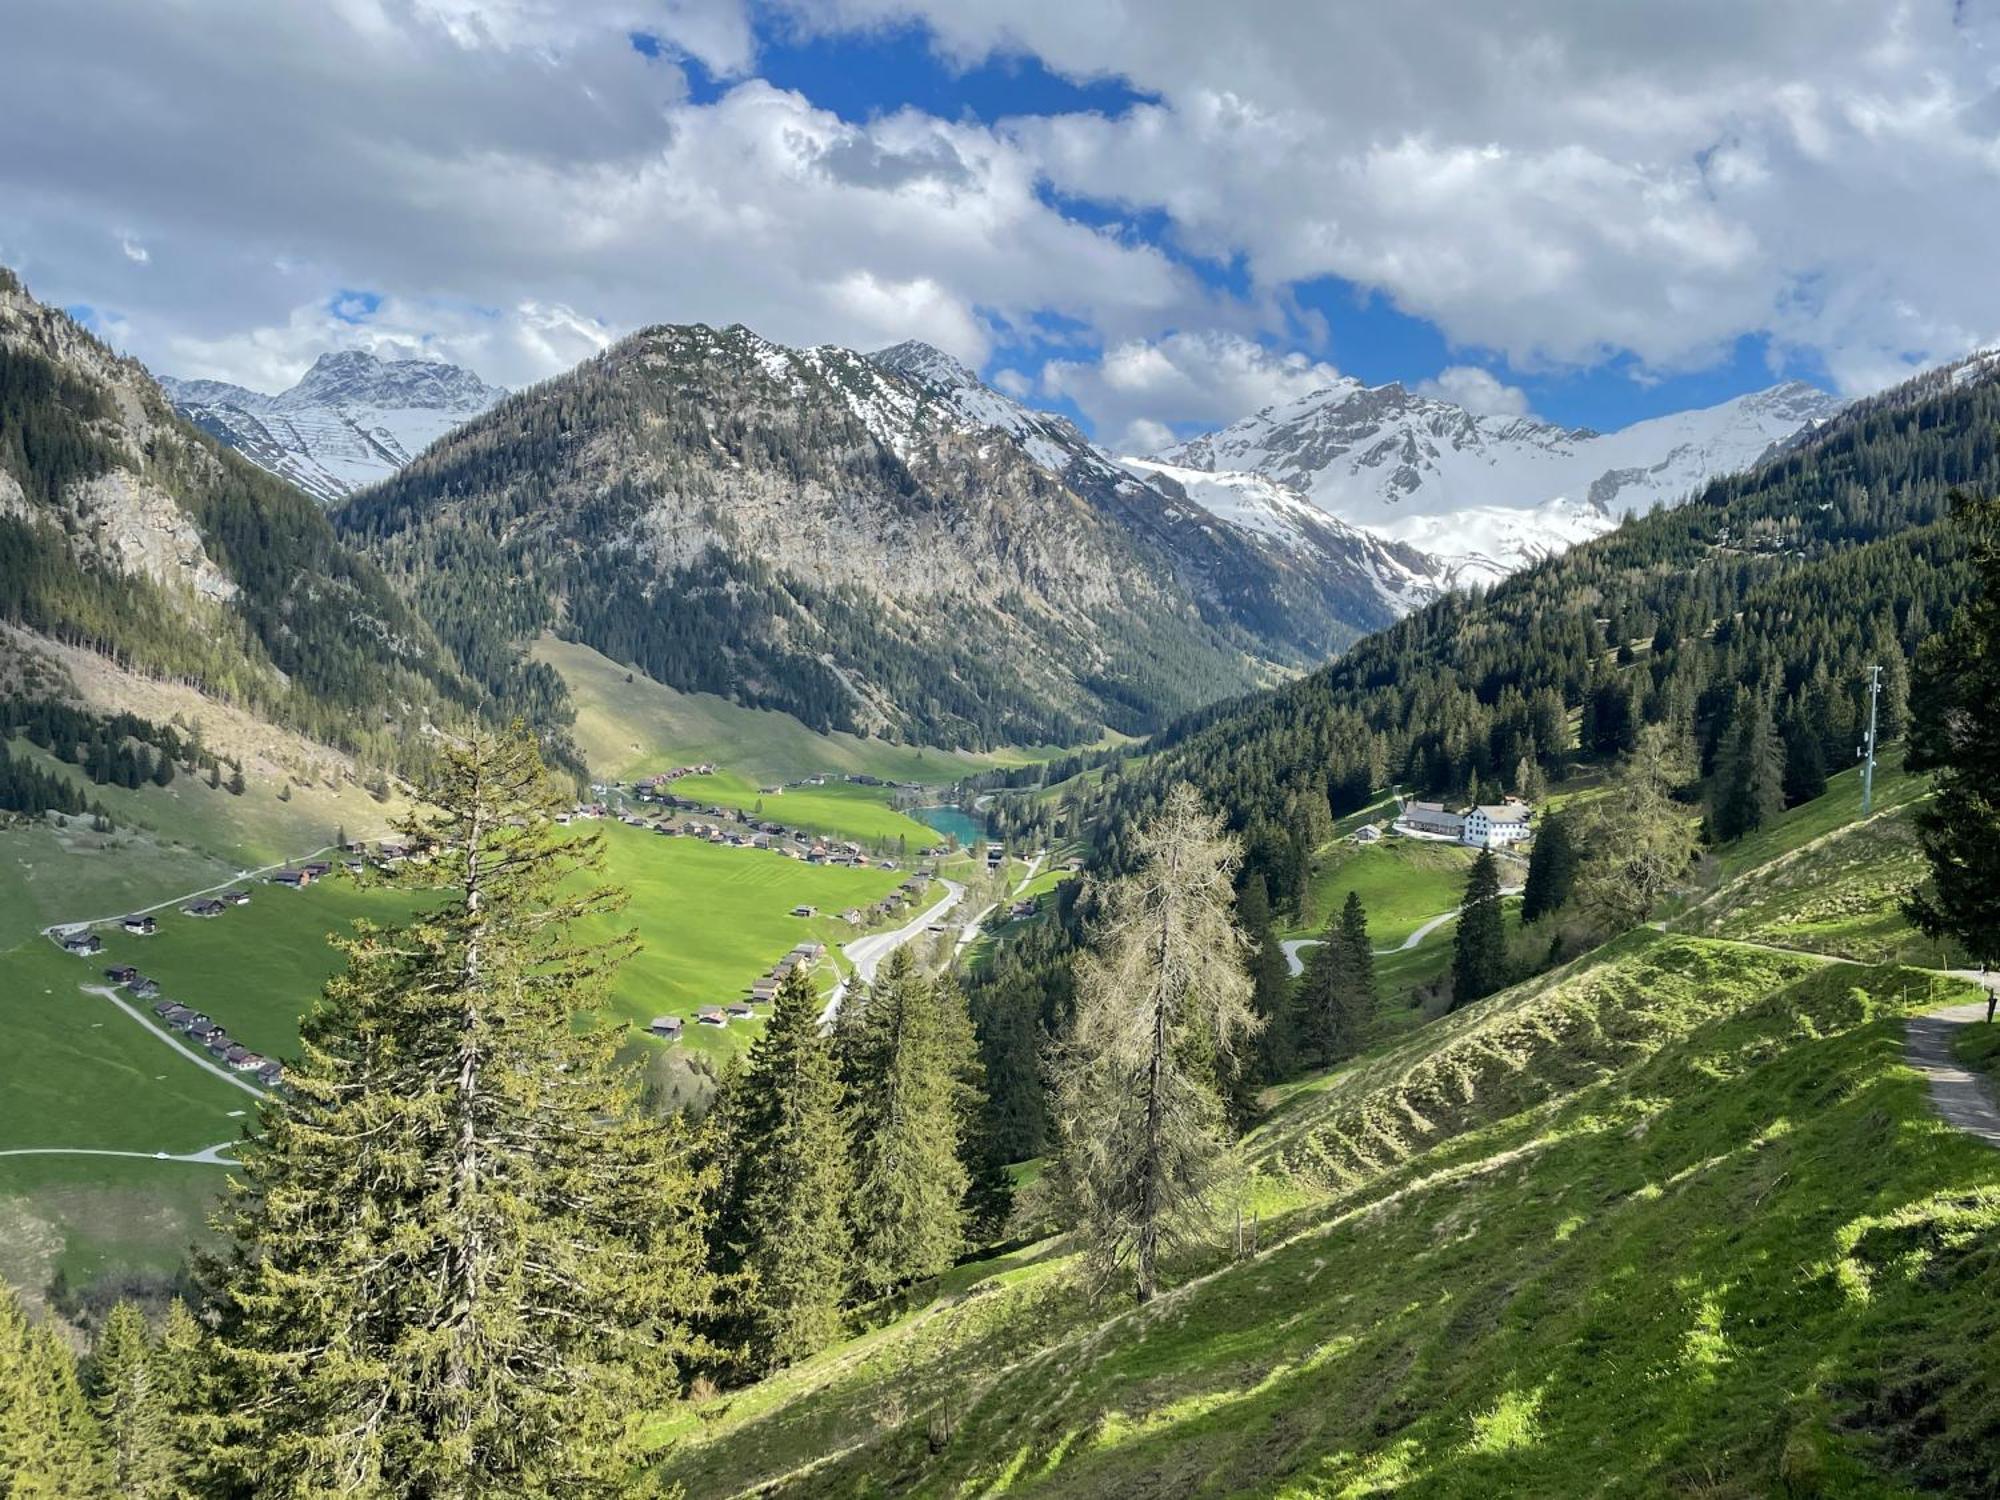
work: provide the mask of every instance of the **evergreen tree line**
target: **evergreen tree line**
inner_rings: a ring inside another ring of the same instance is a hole
[[[266,1101],[219,1220],[226,1246],[196,1261],[193,1308],[173,1308],[157,1337],[129,1307],[112,1311],[81,1374],[53,1333],[30,1328],[11,1301],[0,1307],[0,1495],[176,1497],[608,1496],[647,1492],[640,1417],[702,1378],[731,1379],[806,1357],[884,1299],[941,1272],[1006,1215],[1007,1183],[974,1138],[982,1085],[970,1021],[953,981],[922,972],[905,953],[823,1027],[821,1001],[802,971],[790,978],[748,1063],[703,1125],[646,1110],[615,1028],[576,1029],[573,1018],[602,1010],[608,981],[635,941],[580,942],[576,927],[615,912],[623,896],[597,882],[603,839],[555,823],[570,803],[526,738],[479,737],[448,752],[402,838],[428,855],[402,875],[432,896],[421,919],[393,928],[362,922],[338,944],[347,961],[305,1021],[284,1097]]]
[[[713,1269],[738,1293],[718,1335],[747,1370],[766,1370],[807,1356],[839,1336],[859,1308],[941,1273],[1004,1223],[1009,1195],[1003,1161],[985,1149],[975,1132],[983,1107],[983,1074],[965,1001],[952,977],[922,971],[906,947],[894,954],[874,984],[849,993],[830,1026],[822,1025],[823,1002],[802,969],[780,986],[769,1023],[753,1045],[745,1066],[724,1078],[711,1118],[716,1179]]]

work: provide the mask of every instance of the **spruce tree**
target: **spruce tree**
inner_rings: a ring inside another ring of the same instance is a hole
[[[1252,873],[1237,903],[1239,927],[1252,947],[1247,961],[1252,985],[1250,1004],[1260,1023],[1257,1053],[1257,1072],[1264,1082],[1274,1082],[1290,1075],[1297,1065],[1295,1028],[1289,1010],[1289,980],[1284,955],[1273,928],[1271,911],[1263,877]]]
[[[0,1282],[0,1495],[10,1500],[108,1500],[112,1493],[101,1435],[93,1419],[71,1354],[54,1330],[32,1326],[8,1287]]]
[[[1330,921],[1319,942],[1307,950],[1295,1000],[1299,1020],[1300,1050],[1307,1065],[1323,1068],[1354,1054],[1360,1040],[1353,1026],[1352,996],[1355,990],[1351,950],[1341,934],[1338,918]]]
[[[961,1157],[975,1100],[964,1081],[977,1067],[969,1025],[955,1026],[947,1013],[946,987],[919,969],[907,946],[893,954],[882,977],[870,992],[862,1025],[864,1066],[851,1089],[856,1168],[853,1208],[855,1278],[865,1294],[877,1297],[904,1283],[937,1275],[952,1264],[966,1243],[966,1197],[972,1181]]]
[[[155,1351],[145,1316],[135,1304],[122,1299],[112,1308],[97,1339],[91,1362],[91,1408],[103,1433],[113,1483],[118,1493],[129,1500],[151,1500],[171,1493],[172,1453],[169,1441],[166,1395],[158,1384]]]
[[[1225,1121],[1218,1083],[1229,1074],[1238,1040],[1255,1033],[1243,934],[1235,927],[1232,877],[1240,851],[1189,785],[1175,785],[1157,813],[1135,832],[1136,869],[1108,889],[1098,945],[1076,960],[1076,1017],[1051,1059],[1059,1146],[1056,1180],[1068,1197],[1089,1264],[1102,1282],[1129,1271],[1140,1303],[1154,1296],[1162,1248],[1203,1229]]]
[[[1340,917],[1340,938],[1346,949],[1348,962],[1350,1009],[1357,1047],[1374,1018],[1379,1000],[1372,943],[1368,929],[1366,911],[1357,891],[1349,890]]]
[[[1453,1010],[1494,992],[1505,984],[1505,940],[1497,860],[1490,849],[1482,849],[1470,868],[1456,930],[1454,947],[1452,1004]]]
[[[429,858],[407,868],[423,885],[422,913],[398,929],[362,924],[341,946],[349,961],[302,1028],[302,1056],[287,1070],[288,1098],[265,1105],[262,1137],[248,1144],[227,1227],[235,1251],[205,1272],[221,1316],[215,1351],[232,1400],[216,1461],[232,1482],[270,1500],[337,1494],[478,1497],[616,1494],[634,1462],[630,1416],[678,1381],[681,1361],[699,1349],[688,1327],[708,1303],[696,1176],[679,1122],[647,1118],[637,1107],[637,1078],[616,1063],[617,1032],[571,1024],[596,1010],[628,942],[588,945],[571,936],[578,921],[615,909],[617,894],[589,880],[601,857],[601,837],[562,830],[553,819],[569,805],[524,735],[445,748],[424,801],[437,811],[406,818],[400,834]]]
[[[205,1491],[204,1479],[213,1471],[213,1456],[223,1445],[220,1439],[227,1402],[217,1389],[218,1372],[205,1331],[181,1299],[170,1302],[153,1351],[154,1385],[162,1410],[161,1438],[168,1475],[167,1493],[177,1500]]]
[[[753,1046],[742,1081],[729,1149],[744,1156],[740,1192],[743,1263],[755,1280],[748,1307],[760,1364],[772,1369],[807,1357],[839,1336],[843,1306],[852,1284],[853,1252],[848,1212],[853,1183],[851,1150],[845,1126],[845,1101],[831,1040],[820,1027],[821,1002],[804,969],[795,969],[779,986],[769,1024]]]
[[[1731,841],[1768,824],[1784,809],[1784,763],[1782,747],[1774,730],[1769,699],[1739,686],[1713,780],[1710,817],[1715,836],[1720,841]]]
[[[1935,794],[1917,816],[1917,832],[1930,877],[1905,905],[1910,918],[1929,935],[1956,941],[1983,964],[2000,957],[2000,715],[1995,706],[2000,703],[2000,500],[1959,498],[1954,502],[1953,519],[1969,536],[1978,591],[1946,628],[1926,642],[1919,656],[1908,765],[1933,772]]]
[[[1521,918],[1524,923],[1532,923],[1558,909],[1569,899],[1575,884],[1578,859],[1568,819],[1561,812],[1552,812],[1545,817],[1536,831],[1524,885]]]

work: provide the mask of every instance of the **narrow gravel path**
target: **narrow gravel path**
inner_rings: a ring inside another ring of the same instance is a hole
[[[1932,1105],[1946,1123],[2000,1149],[2000,1110],[1990,1081],[1957,1061],[1953,1053],[1953,1045],[1963,1027],[1987,1024],[1985,1003],[1974,1002],[1911,1017],[1906,1028],[1906,1055],[1911,1066],[1926,1077]]]

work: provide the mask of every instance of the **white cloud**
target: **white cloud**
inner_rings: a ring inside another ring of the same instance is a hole
[[[1057,0],[816,0],[802,8],[822,26],[922,16],[957,60],[1028,51],[1069,77],[1123,76],[1161,101],[1123,113],[1019,122],[1018,137],[1064,191],[1166,213],[1183,245],[1222,258],[1240,255],[1261,305],[1281,304],[1290,284],[1325,275],[1358,281],[1440,327],[1455,344],[1500,352],[1518,367],[1589,364],[1624,350],[1660,370],[1703,365],[1747,333],[1820,354],[1844,385],[1863,387],[1915,358],[1945,359],[2000,323],[2000,284],[1982,266],[2000,221],[1999,12],[1993,4],[1865,0],[1691,0],[1671,6],[1609,6],[1583,0],[1522,11],[1461,0],[1428,5],[1327,8],[1316,0],[1219,7],[1196,0],[1155,0],[1138,20],[1124,5]]]
[[[1117,338],[1208,303],[1209,296],[1162,252],[1066,219],[1038,195],[1039,167],[1007,133],[903,110],[858,126],[753,77],[698,106],[670,57],[642,57],[627,30],[665,31],[720,69],[747,65],[748,34],[729,31],[730,5],[508,0],[343,0],[337,7],[272,6],[253,0],[96,0],[11,18],[0,71],[0,231],[38,295],[113,309],[132,331],[132,351],[165,373],[197,354],[207,371],[251,385],[269,381],[325,332],[319,308],[345,289],[386,295],[411,317],[401,332],[473,349],[485,378],[516,385],[552,373],[577,342],[553,337],[520,309],[565,307],[613,333],[660,321],[745,322],[775,339],[874,346],[916,336],[978,360],[1001,328],[1049,311]],[[115,212],[152,251],[144,279],[98,228]],[[75,87],[77,59],[89,55],[90,90]]]
[[[1051,359],[1043,368],[1040,387],[1046,395],[1071,399],[1090,416],[1115,447],[1134,453],[1153,453],[1172,439],[1167,423],[1221,424],[1272,404],[1346,382],[1334,366],[1297,353],[1278,353],[1234,332],[1209,330],[1171,333],[1155,340],[1133,339],[1111,346],[1096,360]]]
[[[144,245],[128,235],[120,237],[120,247],[126,258],[136,264],[145,265],[150,261],[150,254]]]
[[[1488,370],[1477,366],[1454,365],[1445,368],[1435,377],[1418,382],[1414,388],[1417,393],[1450,401],[1476,414],[1515,417],[1531,416],[1530,398],[1520,387],[1506,384]]]

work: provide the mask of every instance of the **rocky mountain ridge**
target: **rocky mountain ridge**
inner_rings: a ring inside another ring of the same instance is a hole
[[[415,358],[384,360],[362,349],[323,353],[295,385],[273,396],[221,381],[162,377],[159,383],[181,414],[253,462],[329,504],[400,469],[438,437],[489,408],[507,392],[488,385],[470,371],[442,361]]]

